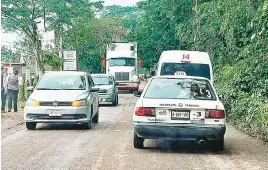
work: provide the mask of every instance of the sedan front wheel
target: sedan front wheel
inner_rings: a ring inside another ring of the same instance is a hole
[[[26,128],[29,130],[35,130],[36,128],[37,123],[33,122],[26,122]]]

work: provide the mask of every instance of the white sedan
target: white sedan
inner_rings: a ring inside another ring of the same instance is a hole
[[[201,77],[181,76],[156,76],[151,78],[142,92],[137,92],[133,95],[140,97],[136,104],[133,117],[134,123],[134,148],[144,148],[144,139],[154,139],[163,138],[175,140],[181,139],[184,140],[193,140],[200,144],[211,142],[212,149],[219,151],[223,151],[224,147],[224,137],[226,129],[225,122],[225,110],[209,80]]]
[[[31,87],[28,87],[28,91],[33,91],[28,100],[24,109],[24,119],[28,130],[32,130],[36,128],[36,123],[70,123],[83,124],[85,128],[90,129],[92,128],[92,122],[97,124],[99,117],[99,98],[98,94],[99,88],[94,87],[94,83],[90,75],[85,72],[80,72],[62,71],[58,72],[49,72],[44,74],[39,82],[35,88]]]

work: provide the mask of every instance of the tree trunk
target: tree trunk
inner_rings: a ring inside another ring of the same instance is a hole
[[[39,37],[37,31],[37,26],[35,22],[33,25],[33,41],[35,49],[36,53],[35,51],[37,62],[37,64],[39,68],[42,72],[44,74],[45,72],[44,63],[42,59],[43,59],[42,56],[41,47],[41,43],[39,41]]]

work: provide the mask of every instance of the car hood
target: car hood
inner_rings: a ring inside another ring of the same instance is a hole
[[[85,90],[33,90],[35,91],[31,94],[30,99],[40,101],[71,101],[83,99],[87,98],[87,97],[89,94],[89,92]]]

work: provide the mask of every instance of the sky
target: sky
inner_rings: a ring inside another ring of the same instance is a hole
[[[11,48],[13,47],[12,45],[12,41],[13,42],[19,39],[21,37],[17,34],[13,33],[3,33],[3,31],[1,28],[1,45],[4,45],[8,47],[8,49],[11,44]],[[129,6],[133,6],[138,2],[141,0],[104,0],[104,5],[107,6],[112,5]],[[94,0],[96,1],[98,0]]]

